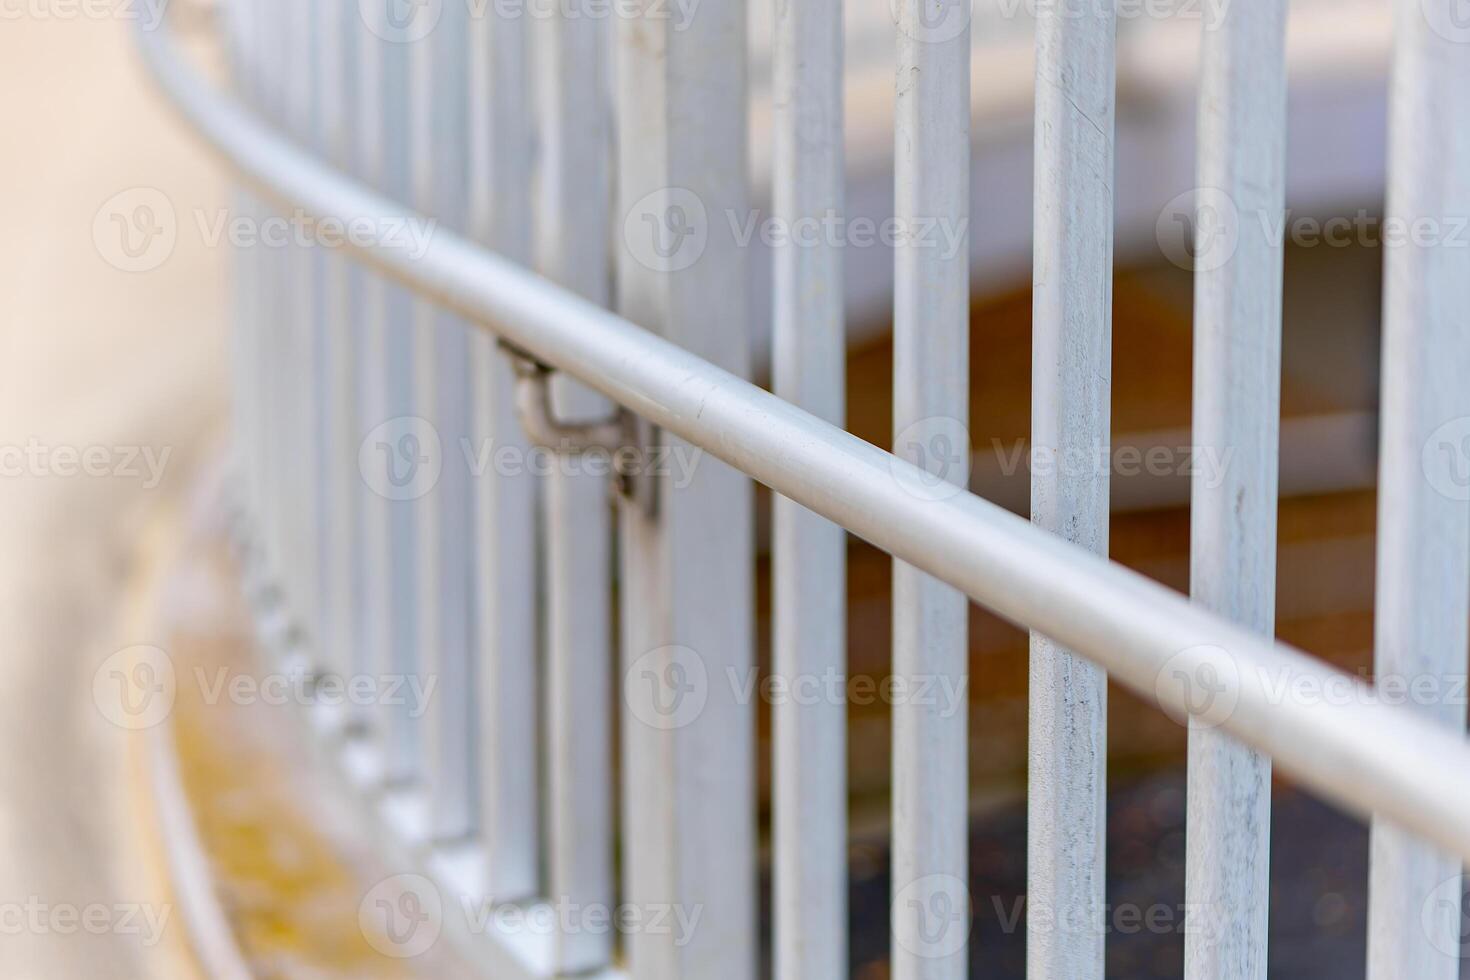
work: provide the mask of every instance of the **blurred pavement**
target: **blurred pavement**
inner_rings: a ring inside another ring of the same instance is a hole
[[[103,18],[84,15],[97,5],[40,2],[8,7],[0,39],[1,186],[5,204],[0,246],[0,622],[7,672],[0,690],[0,976],[13,980],[84,978],[166,978],[190,974],[182,950],[183,917],[162,883],[155,830],[148,823],[136,735],[110,724],[93,703],[93,675],[109,654],[151,638],[119,630],[118,613],[145,518],[177,503],[226,407],[222,343],[226,313],[225,250],[205,248],[195,215],[216,214],[227,198],[219,174],[153,95],[131,51],[131,13],[148,5],[119,3]]]

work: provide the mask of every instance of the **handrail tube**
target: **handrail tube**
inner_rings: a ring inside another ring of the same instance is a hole
[[[1191,690],[1172,678],[1214,678],[1216,698],[1190,724],[1214,724],[1267,754],[1305,786],[1361,815],[1377,814],[1470,861],[1470,745],[1458,732],[1377,700],[1370,686],[1317,659],[1234,626],[1158,583],[1078,548],[967,492],[936,501],[911,492],[931,480],[927,473],[446,230],[437,229],[419,256],[413,244],[387,233],[378,244],[347,243],[372,265],[763,483],[847,528],[853,534],[964,591],[969,597],[1022,628],[1036,629],[1105,667],[1116,679],[1175,713],[1189,712]],[[267,195],[316,215],[360,222],[391,232],[416,217],[414,212],[358,185],[255,119],[181,60],[163,28],[140,31],[140,45],[155,79],[185,118],[245,178]]]

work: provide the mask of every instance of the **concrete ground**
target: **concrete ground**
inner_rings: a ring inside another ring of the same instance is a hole
[[[215,214],[226,200],[220,176],[150,90],[130,47],[131,17],[155,4],[95,5],[39,1],[6,6],[0,40],[0,133],[5,133],[0,169],[4,205],[0,247],[0,625],[7,674],[0,688],[0,976],[21,980],[81,978],[167,978],[195,975],[184,948],[183,923],[164,880],[139,764],[138,735],[110,721],[94,696],[94,680],[108,684],[107,657],[150,638],[121,616],[146,516],[175,506],[226,406],[223,345],[226,252],[205,246],[199,217]]]

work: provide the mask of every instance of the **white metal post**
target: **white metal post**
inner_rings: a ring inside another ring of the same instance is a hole
[[[898,6],[898,52],[895,157],[896,218],[894,336],[894,452],[941,480],[963,485],[968,471],[969,266],[968,227],[970,180],[970,3],[966,0],[901,0]],[[931,699],[911,699],[893,706],[893,838],[892,965],[896,980],[956,980],[966,975],[968,934],[967,841],[967,707],[962,703],[950,705]],[[959,591],[895,559],[893,571],[893,671],[896,678],[913,683],[945,679],[944,689],[964,693],[967,670],[967,601]],[[948,222],[961,246],[952,252],[935,247],[931,235],[936,222]],[[942,497],[950,491],[938,485],[907,489]]]
[[[318,435],[318,333],[319,285],[317,252],[304,242],[290,241],[282,251],[291,283],[282,368],[288,382],[288,418],[283,436],[291,448],[286,464],[288,490],[282,502],[286,531],[282,576],[287,585],[287,604],[294,625],[302,631],[306,649],[315,652],[320,638],[319,564],[320,488],[318,464],[321,458]],[[305,4],[285,6],[285,69],[283,76],[285,127],[303,145],[313,144],[318,74],[313,48],[315,26],[311,7]]]
[[[1047,4],[1037,15],[1032,410],[1032,455],[1047,462],[1031,472],[1032,522],[1101,555],[1108,551],[1110,417],[1116,19],[1111,5],[1094,4],[1081,11]],[[1027,907],[1050,913],[1027,916],[1027,972],[1030,977],[1064,980],[1102,980],[1104,961],[1105,866],[1107,758],[1107,676],[1101,668],[1033,631],[1030,641]]]
[[[415,365],[414,382],[423,435],[438,445],[438,479],[416,500],[419,532],[418,577],[424,598],[420,606],[418,646],[425,675],[436,682],[436,694],[423,716],[424,760],[429,792],[429,834],[445,843],[466,841],[476,826],[478,785],[473,754],[475,669],[471,656],[476,630],[472,602],[475,555],[474,507],[470,463],[475,451],[469,330],[460,317],[421,300],[414,302]],[[469,10],[466,4],[447,3],[421,38],[416,30],[408,41],[411,109],[411,165],[416,209],[445,227],[466,231],[469,194]]]
[[[396,673],[391,644],[390,512],[387,499],[368,477],[377,458],[368,436],[386,417],[386,282],[373,271],[353,261],[349,266],[348,283],[351,323],[349,335],[352,384],[344,464],[354,499],[350,529],[353,608],[348,628],[352,639],[351,669],[367,676],[390,677]],[[370,187],[384,187],[384,118],[382,41],[372,32],[362,7],[350,4],[342,19],[344,84],[350,91],[346,170]],[[372,704],[355,715],[377,750],[377,763],[383,764],[391,707]]]
[[[536,483],[525,437],[515,417],[513,375],[508,360],[495,349],[493,338],[476,330],[469,340],[473,416],[471,427],[477,467],[486,466],[474,484],[477,646],[474,661],[480,674],[475,691],[482,842],[486,850],[487,891],[499,900],[530,897],[539,886],[538,755],[526,749],[537,744],[537,627]],[[530,263],[531,219],[531,139],[526,19],[492,4],[473,11],[469,28],[470,237],[513,262]],[[526,464],[507,468],[496,463],[509,451]]]
[[[545,571],[547,587],[547,730],[549,771],[548,864],[550,897],[584,907],[614,905],[611,716],[612,620],[610,483],[604,472],[589,468],[575,457],[559,457],[547,481]],[[547,277],[599,305],[609,304],[611,264],[609,247],[611,143],[608,80],[610,34],[605,19],[589,16],[593,0],[576,0],[568,6],[560,4],[535,39],[535,79],[542,130],[535,251],[537,268]],[[564,929],[556,937],[555,966],[560,973],[588,972],[612,962],[612,937],[588,929]],[[552,404],[558,418],[575,423],[607,418],[613,410],[608,399],[561,375],[553,379]]]
[[[1394,57],[1391,82],[1386,220],[1408,230],[1385,244],[1375,665],[1378,681],[1448,693],[1465,674],[1470,593],[1470,420],[1470,267],[1463,241],[1454,236],[1470,214],[1470,40],[1457,0],[1400,0],[1396,5]],[[1461,973],[1463,887],[1459,862],[1391,823],[1377,819],[1372,830],[1368,953],[1369,980],[1455,980]],[[1466,727],[1462,700],[1444,696],[1414,707],[1459,732]]]
[[[430,679],[419,649],[419,621],[428,590],[417,574],[418,544],[417,494],[427,465],[421,428],[413,422],[415,361],[412,294],[404,287],[378,278],[370,296],[367,353],[381,349],[381,358],[367,368],[381,384],[381,401],[368,401],[372,414],[363,420],[359,460],[374,498],[371,511],[387,522],[382,542],[385,575],[372,592],[385,604],[374,621],[387,627],[374,646],[383,673],[400,678],[415,677],[425,689]],[[393,31],[385,2],[361,5],[370,35],[362,65],[363,158],[373,170],[376,185],[390,198],[407,203],[413,195],[413,170],[410,147],[412,109],[409,94],[410,36]],[[401,789],[422,776],[422,719],[413,717],[407,698],[380,706],[383,779],[386,786]]]
[[[290,300],[289,258],[282,249],[258,248],[261,273],[262,305],[258,339],[260,399],[262,556],[271,586],[285,589],[282,506],[287,481],[287,388],[281,364],[289,327],[287,322]],[[256,109],[276,127],[283,126],[281,81],[284,69],[285,16],[279,0],[260,0],[261,12],[256,34],[257,52]],[[262,200],[257,216],[263,220],[273,213],[271,203]]]
[[[358,481],[355,430],[356,376],[353,345],[353,299],[349,289],[353,269],[345,255],[323,236],[315,251],[320,253],[319,363],[317,374],[320,415],[320,558],[318,587],[321,597],[319,650],[323,668],[345,679],[353,673],[353,647],[356,640],[353,603],[355,517]],[[350,25],[359,21],[356,4],[345,0],[320,0],[315,7],[317,60],[316,113],[317,146],[323,157],[346,172],[351,168],[355,86],[349,84],[348,63],[352,55]],[[350,216],[335,216],[344,222]]]
[[[624,900],[642,909],[660,905],[702,910],[701,923],[687,944],[643,929],[626,935],[629,964],[636,980],[751,980],[756,972],[753,709],[739,702],[731,679],[746,679],[753,666],[753,531],[751,487],[746,477],[670,434],[658,438],[671,460],[684,460],[693,470],[659,469],[653,514],[633,505],[621,508],[624,722]],[[664,4],[643,0],[638,17],[620,19],[617,69],[618,187],[614,230],[619,308],[631,319],[740,377],[750,368],[747,262],[730,227],[746,216],[746,6],[737,0],[706,4],[677,29]]]
[[[237,246],[234,257],[233,390],[233,462],[237,469],[240,498],[256,536],[247,543],[252,550],[259,545],[260,498],[256,491],[261,462],[258,453],[260,425],[259,370],[256,364],[262,315],[262,294],[266,284],[260,274],[259,251]],[[254,97],[258,77],[256,32],[262,9],[255,0],[232,0],[226,9],[232,82],[237,96],[248,102]],[[242,216],[257,220],[260,203],[251,191],[241,185],[233,197]],[[255,556],[246,554],[247,563]]]
[[[280,514],[285,478],[285,416],[286,388],[279,363],[287,329],[285,323],[289,306],[288,260],[279,249],[258,248],[262,292],[259,328],[257,369],[260,388],[260,484],[263,564],[272,586],[283,587]],[[256,28],[256,72],[254,93],[254,109],[274,126],[282,126],[280,81],[283,69],[284,17],[278,0],[260,0],[260,14]],[[262,220],[273,213],[269,202],[262,200],[256,216]]]
[[[846,709],[843,699],[787,700],[774,704],[774,893],[775,975],[780,980],[846,976],[848,972],[847,889]],[[828,228],[844,216],[843,87],[843,3],[839,0],[775,3],[773,100],[775,109],[773,216],[785,229]],[[795,690],[814,679],[846,674],[846,536],[841,528],[782,496],[774,499],[773,555],[774,671]],[[774,390],[778,395],[837,425],[843,422],[845,347],[841,242],[792,235],[774,251]]]
[[[1271,233],[1284,219],[1286,117],[1285,0],[1232,5],[1219,24],[1204,28],[1199,98],[1197,236],[1195,244],[1194,383],[1194,445],[1229,461],[1220,480],[1193,479],[1191,508],[1191,594],[1195,601],[1247,628],[1271,636],[1274,630],[1283,246]],[[1219,916],[1225,927],[1218,935],[1195,929],[1185,935],[1185,976],[1191,980],[1265,980],[1269,894],[1270,760],[1222,732],[1197,722],[1189,730],[1186,902]]]

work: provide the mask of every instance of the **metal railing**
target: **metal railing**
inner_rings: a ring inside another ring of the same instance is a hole
[[[1107,560],[1106,474],[1037,471],[1030,523],[962,489],[969,301],[968,256],[924,248],[922,226],[969,213],[970,29],[968,4],[897,3],[894,455],[844,432],[841,244],[789,242],[774,249],[772,392],[751,384],[747,252],[715,215],[748,211],[744,4],[710,0],[682,22],[653,0],[618,7],[571,0],[534,19],[493,4],[234,0],[224,10],[237,94],[221,93],[181,60],[164,30],[141,40],[161,88],[252,189],[241,206],[301,208],[319,236],[335,229],[361,266],[311,248],[241,253],[236,423],[259,564],[281,592],[313,672],[431,675],[439,693],[422,719],[381,704],[330,729],[397,841],[456,892],[510,905],[699,909],[695,930],[490,929],[469,947],[495,977],[752,978],[758,971],[753,713],[718,679],[753,665],[753,478],[781,494],[773,517],[774,673],[789,678],[844,672],[844,529],[894,555],[894,677],[957,679],[966,672],[965,603],[969,599],[1032,631],[1029,894],[1056,914],[1027,935],[1030,976],[1102,977],[1103,933],[1055,924],[1094,922],[1104,905],[1105,683],[1108,675],[1190,722],[1187,900],[1224,909],[1230,926],[1213,942],[1187,938],[1187,977],[1264,977],[1270,765],[1374,823],[1369,971],[1374,978],[1457,977],[1460,889],[1421,915],[1432,892],[1470,858],[1470,760],[1461,708],[1418,713],[1383,704],[1369,685],[1272,639],[1282,244],[1242,221],[1231,260],[1196,273],[1195,442],[1237,452],[1223,486],[1194,485],[1191,601]],[[1438,478],[1437,432],[1470,414],[1470,280],[1450,250],[1417,242],[1387,251],[1377,659],[1382,672],[1463,674],[1470,584],[1470,511]],[[1109,441],[1115,13],[1109,3],[1043,5],[1038,13],[1033,445],[1059,455]],[[787,980],[847,974],[845,720],[841,698],[774,709],[774,974]],[[964,907],[966,871],[966,714],[902,702],[893,706],[893,975],[906,980],[965,976],[965,934],[925,918]],[[1230,4],[1204,34],[1198,181],[1249,214],[1283,210],[1285,0]],[[1409,220],[1470,213],[1470,52],[1451,31],[1453,0],[1400,0],[1392,100],[1389,214]],[[772,215],[789,225],[843,212],[842,6],[837,0],[776,4]],[[556,461],[540,489],[527,467],[495,464],[474,480],[475,446],[525,461],[536,439]],[[709,454],[681,479],[653,462],[696,449]],[[1334,701],[1279,696],[1297,684],[1352,692]]]

